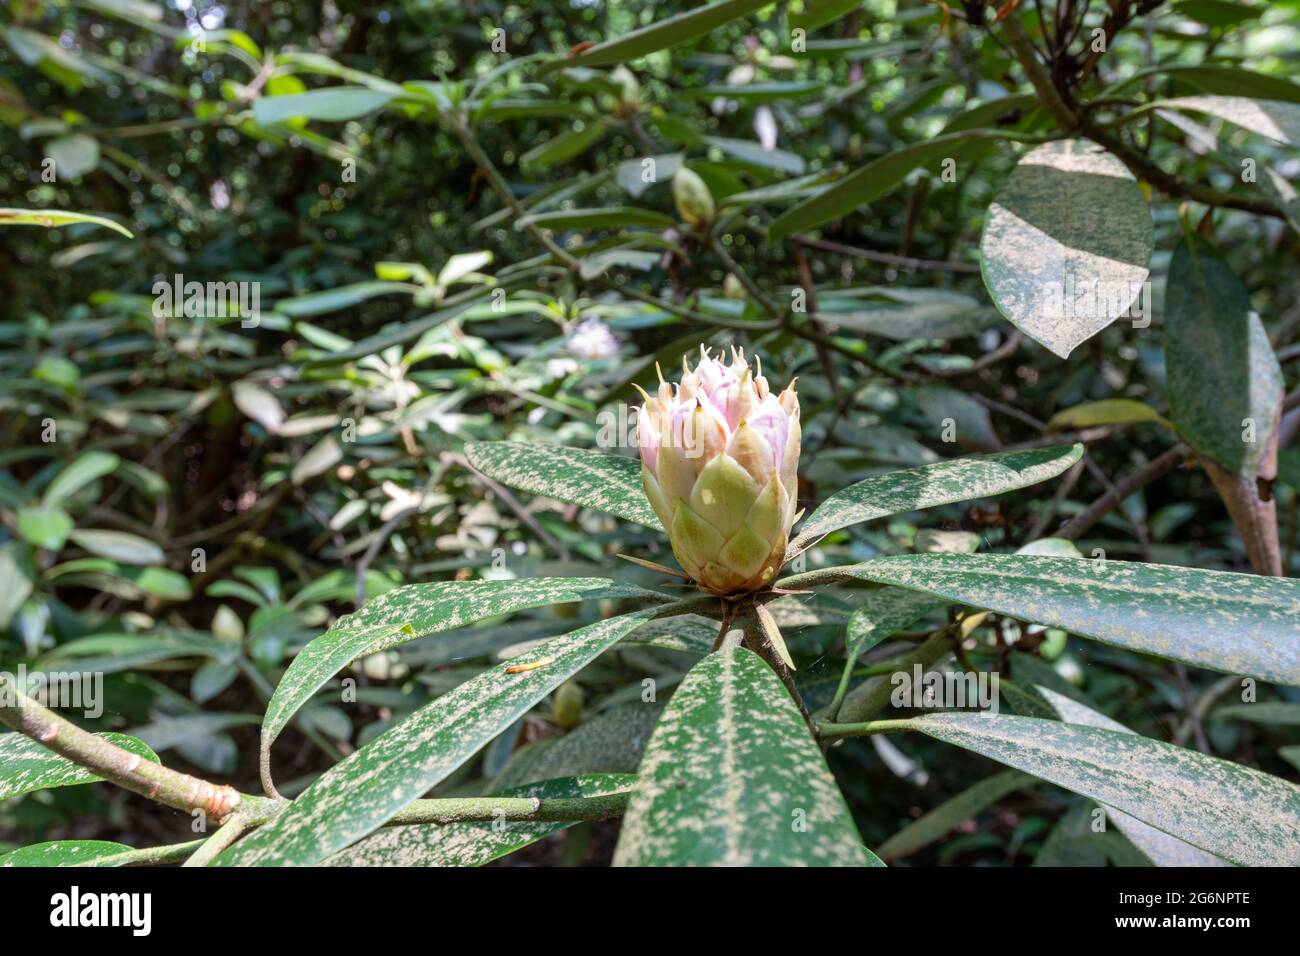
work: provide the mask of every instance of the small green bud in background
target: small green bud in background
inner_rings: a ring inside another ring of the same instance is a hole
[[[635,75],[626,66],[620,65],[611,72],[611,77],[621,88],[618,113],[634,113],[640,108],[640,85]]]
[[[579,685],[572,681],[567,681],[555,691],[552,700],[552,712],[550,716],[551,722],[562,729],[569,730],[576,726],[581,720],[583,705],[583,693]]]
[[[697,229],[705,229],[714,221],[716,209],[713,197],[705,182],[694,172],[683,165],[678,167],[673,177],[673,195],[679,215],[685,223]]]

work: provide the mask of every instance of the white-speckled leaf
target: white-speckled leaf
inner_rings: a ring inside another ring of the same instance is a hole
[[[886,587],[872,592],[865,597],[863,605],[853,613],[848,623],[846,637],[846,647],[849,655],[855,658],[871,649],[897,632],[906,628],[930,612],[944,606],[946,602],[930,595],[906,589]]]
[[[1290,102],[1231,96],[1190,96],[1157,101],[1147,105],[1146,109],[1165,108],[1210,114],[1242,128],[1289,145],[1300,145],[1300,104]]]
[[[34,844],[22,847],[0,856],[0,868],[13,867],[47,867],[94,866],[96,859],[115,856],[133,849],[126,845],[109,841],[91,840],[61,840]]]
[[[1164,317],[1164,347],[1170,415],[1181,436],[1192,447],[1232,473],[1250,476],[1256,474],[1280,415],[1285,386],[1282,371],[1261,318],[1252,310],[1248,292],[1227,262],[1206,239],[1193,235],[1182,240],[1172,255],[1166,287]],[[1243,441],[1245,420],[1253,421],[1254,441]]]
[[[719,629],[719,623],[697,615],[689,614],[663,618],[650,621],[633,631],[622,643],[632,645],[645,645],[703,655],[711,650]]]
[[[930,554],[886,557],[859,564],[779,580],[779,586],[798,589],[810,577],[842,576],[909,588],[1028,621],[1050,625],[1123,648],[1218,671],[1300,686],[1300,580],[1129,562],[1088,560],[1022,555],[968,555]]]
[[[472,442],[465,445],[465,453],[471,464],[490,477],[513,488],[604,512],[661,531],[662,526],[645,496],[639,459],[591,450],[551,445],[533,445],[516,442]]]
[[[15,732],[0,735],[0,800],[44,789],[95,782],[103,779],[26,736]],[[160,759],[144,742],[127,734],[107,733],[99,735],[121,748],[156,763]]]
[[[1130,306],[1148,277],[1154,229],[1145,198],[1133,175],[1121,161],[1097,145],[1085,140],[1065,140],[1042,144],[1023,156],[990,205],[981,242],[981,265],[984,282],[995,304],[1008,320],[1063,359],[1076,347],[1110,324]],[[1098,292],[1094,305],[1075,298],[1088,291]]]
[[[725,648],[699,661],[674,693],[648,745],[615,852],[614,865],[645,866],[717,865],[721,866],[866,865],[880,863],[864,847],[846,805],[818,747],[788,692],[767,664],[744,648]]]
[[[1103,805],[1110,819],[1132,843],[1156,866],[1172,867],[1191,866],[1224,866],[1229,864],[1221,858],[1147,824],[1113,807]],[[1037,690],[1048,702],[1063,722],[1071,724],[1096,727],[1120,733],[1133,734],[1132,730],[1091,708],[1040,685]]]
[[[475,867],[483,865],[572,826],[573,822],[506,821],[501,825],[491,822],[405,825],[387,827],[324,861],[324,866],[379,867]],[[593,774],[548,780],[503,791],[498,796],[549,799],[569,799],[605,796],[630,790],[636,779],[635,774]]]
[[[375,830],[404,807],[433,787],[560,685],[656,611],[647,609],[598,622],[536,646],[526,658],[506,661],[441,696],[349,756],[321,776],[272,822],[249,836],[217,858],[220,865],[314,865]]]
[[[1262,772],[1139,735],[1034,718],[983,714],[943,713],[906,720],[909,728],[987,757],[1093,799],[1225,859],[1244,865],[1300,865],[1300,787]]]
[[[942,837],[1010,793],[1037,782],[1034,777],[1015,770],[1008,770],[993,775],[973,785],[901,829],[878,847],[877,852],[884,860],[908,855]]]
[[[655,598],[655,593],[604,578],[542,578],[536,579],[453,582],[408,585],[387,591],[338,621],[329,631],[309,643],[293,660],[275,690],[263,718],[261,740],[262,761],[267,760],[274,741],[292,717],[324,684],[353,660],[422,637],[451,630],[516,611],[571,602],[607,598]]]
[[[593,774],[634,774],[638,767],[646,745],[663,710],[663,704],[638,700],[599,713],[562,736],[546,738],[518,750],[491,785],[492,792],[504,792],[508,789],[549,780]]]
[[[820,505],[802,525],[793,545],[799,547],[826,533],[880,517],[1009,492],[1051,479],[1070,468],[1082,456],[1082,445],[1075,445],[956,459],[870,477],[837,492]]]

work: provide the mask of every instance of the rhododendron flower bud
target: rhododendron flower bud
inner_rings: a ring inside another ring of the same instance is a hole
[[[768,586],[783,563],[789,534],[796,515],[797,477],[801,435],[798,400],[793,383],[779,395],[772,392],[757,363],[753,372],[738,349],[730,366],[702,351],[700,360],[693,370],[685,362],[682,380],[675,386],[661,380],[656,396],[645,394],[637,419],[643,483],[648,499],[669,534],[675,556],[688,574],[704,589],[720,595],[740,594]]]
[[[712,194],[704,180],[683,164],[677,168],[672,180],[672,191],[678,212],[683,221],[695,229],[707,228],[714,220],[716,213],[716,207]]]

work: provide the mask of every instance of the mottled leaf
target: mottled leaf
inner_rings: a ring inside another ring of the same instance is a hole
[[[572,822],[489,821],[446,824],[397,825],[385,828],[324,861],[325,866],[374,866],[469,867],[480,866],[570,827]],[[501,791],[498,796],[549,799],[572,799],[605,796],[630,790],[636,779],[635,774],[593,774],[554,779]]]
[[[1019,555],[971,555],[929,554],[895,556],[779,580],[778,585],[797,589],[814,576],[824,580],[840,576],[904,587],[1024,620],[1051,625],[1116,646],[1227,673],[1248,675],[1279,683],[1300,685],[1300,580],[1149,564]]]
[[[1192,96],[1155,101],[1145,105],[1146,110],[1161,108],[1210,114],[1244,129],[1292,146],[1300,145],[1300,103],[1231,96]]]
[[[493,789],[498,791],[528,783],[594,773],[635,773],[649,738],[662,712],[662,705],[638,700],[600,713],[560,737],[545,738],[546,747],[527,746],[518,751],[493,783]]]
[[[648,745],[615,853],[614,864],[628,866],[728,865],[732,866],[863,865],[880,862],[864,849],[846,805],[818,747],[794,703],[774,672],[756,654],[741,648],[726,648],[699,661],[673,695]]]
[[[0,855],[0,867],[56,867],[94,865],[97,858],[110,857],[132,850],[129,846],[113,842],[97,840],[60,840],[34,844]]]
[[[225,865],[312,865],[372,832],[448,775],[552,691],[655,612],[644,610],[602,621],[541,644],[529,652],[529,661],[506,661],[441,696],[332,767],[271,822],[225,852],[216,862]]]
[[[1084,140],[1065,140],[1041,145],[1022,157],[990,207],[981,241],[981,266],[986,287],[998,308],[1009,321],[1062,358],[1128,310],[1148,276],[1154,237],[1151,218],[1141,189],[1125,165],[1100,147]]]
[[[516,442],[470,442],[465,445],[465,453],[471,464],[490,477],[513,488],[598,510],[657,530],[662,527],[645,494],[641,479],[641,464],[639,459],[584,449],[547,445],[533,445]]]
[[[852,614],[847,627],[846,644],[849,655],[854,658],[865,653],[895,633],[908,627],[932,611],[944,606],[944,600],[906,589],[885,587],[872,592],[865,597],[863,605]]]
[[[1153,827],[1107,805],[1104,809],[1114,824],[1156,866],[1220,866],[1227,865],[1223,859]],[[1097,727],[1119,733],[1134,734],[1132,730],[1074,699],[1057,693],[1040,685],[1037,690],[1055,711],[1062,721],[1070,724]]]
[[[1195,235],[1185,238],[1172,255],[1166,287],[1164,342],[1171,418],[1184,439],[1197,450],[1234,474],[1253,475],[1258,469],[1280,414],[1285,381],[1261,318],[1252,311],[1247,291],[1231,268],[1207,240]]]
[[[0,734],[0,800],[39,790],[95,782],[103,779],[20,733]],[[124,734],[108,733],[99,735],[119,747],[153,762],[158,762],[158,756],[142,741]]]
[[[884,516],[999,494],[1033,485],[1059,475],[1073,465],[1082,456],[1082,445],[1067,446],[957,459],[870,477],[834,494],[819,506],[803,524],[793,545],[798,547],[832,531]]]
[[[446,582],[409,585],[392,589],[366,603],[361,609],[341,619],[327,632],[309,643],[292,661],[268,703],[262,726],[262,761],[268,760],[271,746],[290,719],[329,679],[357,658],[382,651],[414,639],[451,630],[516,611],[578,601],[608,598],[654,598],[654,593],[603,578],[544,578],[540,579]]]
[[[1300,865],[1300,787],[1259,771],[1131,733],[1025,717],[983,714],[948,713],[928,715],[899,722],[908,728],[977,753],[1103,803],[1157,829],[1240,865]]]

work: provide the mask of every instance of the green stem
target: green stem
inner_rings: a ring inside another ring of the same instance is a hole
[[[854,736],[867,736],[884,733],[907,731],[913,728],[912,720],[907,719],[887,719],[853,723],[818,722],[817,728],[819,735],[824,738],[832,738]]]
[[[891,680],[884,675],[867,681],[848,695],[836,717],[845,719],[849,722],[865,721],[888,706],[890,696],[894,688]],[[890,672],[909,672],[917,663],[925,670],[952,652],[954,646],[952,627],[948,627],[936,632],[911,653],[897,660],[897,665]]]
[[[588,798],[486,797],[416,800],[401,811],[388,822],[400,825],[421,824],[447,824],[461,822],[488,822],[497,820],[551,822],[601,820],[623,815],[630,796],[630,790],[618,793]]]
[[[240,836],[255,824],[243,813],[237,812],[230,816],[224,824],[204,842],[198,850],[182,864],[182,867],[194,867],[207,866],[223,851],[234,843]]]
[[[202,847],[207,841],[207,837],[195,840],[176,844],[125,851],[74,865],[85,867],[125,866],[137,864],[164,864],[180,862]]]

